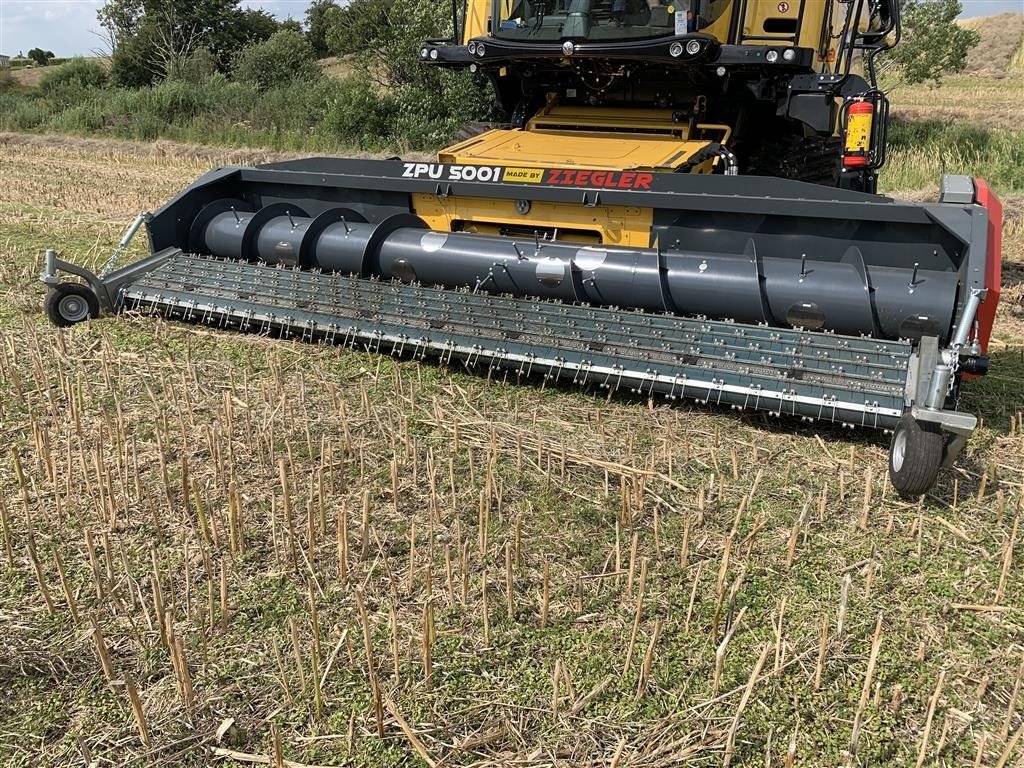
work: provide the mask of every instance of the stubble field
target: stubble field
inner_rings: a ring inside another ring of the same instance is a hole
[[[464,371],[127,316],[57,332],[41,316],[40,250],[49,246],[98,267],[134,212],[154,207],[217,161],[258,162],[263,153],[7,135],[0,138],[0,624],[0,763],[13,766],[250,765],[1012,766],[1024,759],[1021,522],[1024,469],[1024,348],[1021,344],[1024,240],[1020,197],[1009,196],[1004,288],[991,375],[964,388],[964,406],[985,419],[965,455],[921,504],[903,503],[887,485],[885,437],[702,408],[482,379]]]

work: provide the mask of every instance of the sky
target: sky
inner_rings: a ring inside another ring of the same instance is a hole
[[[12,56],[38,46],[61,57],[107,53],[96,17],[96,10],[103,5],[102,0],[0,0],[0,53]],[[1024,11],[1024,0],[962,0],[965,17]],[[302,20],[308,0],[243,0],[243,6],[263,9],[280,19],[291,17]]]
[[[96,15],[105,0],[0,0],[0,53],[12,56],[36,47],[52,51],[59,57],[108,53]],[[303,19],[308,0],[243,0],[242,7],[261,8],[283,20],[290,16],[299,20]]]

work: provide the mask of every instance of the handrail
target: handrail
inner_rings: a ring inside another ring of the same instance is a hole
[[[877,0],[876,8],[880,15],[885,11],[888,21],[880,30],[865,32],[859,38],[854,47],[868,51],[865,55],[865,68],[868,80],[872,87],[877,87],[877,80],[874,61],[877,55],[894,47],[900,42],[902,34],[899,0]]]

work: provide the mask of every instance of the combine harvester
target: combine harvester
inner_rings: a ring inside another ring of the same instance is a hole
[[[906,496],[921,496],[964,447],[977,418],[956,408],[962,378],[984,373],[1000,281],[1000,204],[983,180],[946,176],[938,203],[911,204],[876,195],[876,174],[885,163],[888,102],[874,84],[873,58],[900,38],[896,0],[600,0],[453,0],[455,38],[425,42],[418,54],[424,65],[467,69],[489,76],[510,124],[471,127],[433,163],[319,158],[212,170],[160,209],[135,220],[101,277],[46,253],[47,314],[60,326],[108,312],[151,311],[175,319],[349,345],[419,359],[457,360],[489,372],[577,383],[893,431],[889,467],[894,487]],[[146,223],[151,256],[115,270],[130,237]],[[58,270],[85,280],[62,283]]]

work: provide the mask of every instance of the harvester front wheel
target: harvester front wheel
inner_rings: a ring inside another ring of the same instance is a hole
[[[95,293],[87,286],[75,283],[61,283],[54,286],[48,291],[45,301],[45,311],[50,321],[57,327],[69,327],[85,320],[98,317],[100,312],[99,303]]]
[[[936,426],[920,422],[908,413],[902,417],[894,432],[890,448],[889,463],[890,477],[894,488],[905,498],[917,499],[930,489],[937,478],[943,459],[945,440],[941,432]]]

